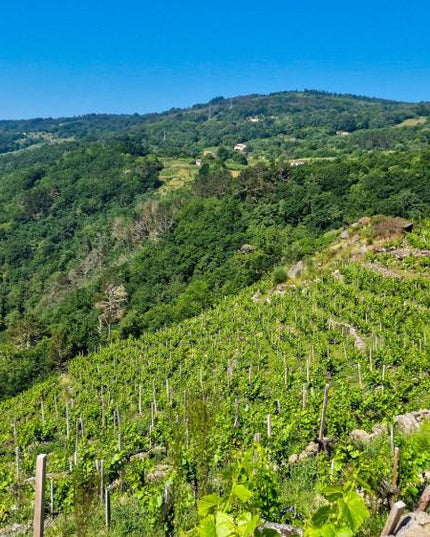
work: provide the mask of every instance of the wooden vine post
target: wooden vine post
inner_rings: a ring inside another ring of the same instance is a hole
[[[325,426],[325,421],[327,409],[328,400],[329,388],[329,384],[326,384],[324,392],[324,397],[322,410],[321,417],[319,433],[319,440],[322,440]]]
[[[270,438],[272,437],[272,424],[271,413],[267,414],[267,437]]]
[[[383,529],[381,533],[381,537],[385,537],[389,535],[392,535],[396,528],[399,522],[404,510],[406,506],[404,502],[398,501],[392,506],[390,514]]]
[[[100,502],[103,506],[104,500],[104,462],[103,458],[100,462]]]
[[[54,514],[54,482],[52,476],[50,479],[50,513],[52,517]]]
[[[110,493],[110,489],[107,487],[105,490],[105,522],[106,528],[110,528],[111,518],[111,508]]]
[[[47,454],[40,454],[37,458],[36,465],[35,488],[35,499],[33,525],[33,537],[43,537],[44,533],[44,500],[45,492],[46,470],[46,466]]]
[[[395,447],[394,452],[393,468],[392,477],[392,485],[394,489],[397,489],[398,479],[398,469],[399,463],[400,449],[397,447]]]

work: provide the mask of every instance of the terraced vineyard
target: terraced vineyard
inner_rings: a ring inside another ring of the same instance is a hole
[[[401,447],[398,490],[389,487],[392,470],[389,435],[385,435],[369,445],[353,443],[349,435],[355,429],[369,430],[376,424],[392,424],[396,414],[430,407],[430,280],[428,272],[430,222],[424,222],[407,236],[398,231],[399,222],[386,219],[365,220],[343,232],[332,233],[333,245],[305,263],[302,273],[275,287],[268,279],[196,318],[135,340],[114,344],[93,355],[73,360],[66,371],[1,404],[0,518],[3,525],[31,520],[34,466],[37,453],[48,453],[48,474],[52,481],[55,523],[47,529],[49,535],[71,535],[78,526],[82,535],[103,534],[103,510],[100,504],[101,460],[104,465],[103,485],[112,489],[112,524],[108,535],[161,535],[195,526],[197,519],[196,500],[211,491],[223,489],[225,481],[220,477],[237,455],[259,439],[272,477],[264,479],[266,499],[259,513],[266,519],[290,521],[299,526],[321,505],[321,495],[330,483],[343,482],[355,475],[373,515],[361,530],[368,535],[380,530],[391,498],[398,495],[413,505],[420,492],[420,474],[430,468],[430,442],[424,433],[404,437],[396,430],[395,443]],[[330,386],[324,434],[317,439],[325,384]],[[315,439],[320,441],[319,455],[298,455]]]

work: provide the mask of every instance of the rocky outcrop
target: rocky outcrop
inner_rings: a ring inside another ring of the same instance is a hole
[[[421,511],[410,513],[403,518],[400,523],[395,533],[396,537],[430,537],[430,516],[428,513]]]
[[[387,426],[380,424],[376,424],[372,429],[372,433],[368,433],[364,430],[358,429],[353,430],[350,434],[350,437],[353,442],[364,444],[368,444],[378,438],[383,436],[387,434]]]
[[[366,349],[366,345],[364,341],[358,334],[356,329],[352,326],[348,324],[343,322],[339,322],[329,318],[328,323],[330,328],[340,329],[343,332],[345,332],[354,339],[354,345],[358,350],[363,351]]]
[[[405,434],[409,434],[414,432],[419,429],[422,423],[430,418],[430,410],[424,409],[422,410],[416,411],[408,413],[401,415],[395,416],[394,421],[396,425],[397,430]]]
[[[249,244],[243,244],[238,251],[238,253],[243,254],[248,254],[253,252],[257,250],[257,247],[253,245]]]
[[[303,271],[304,269],[304,264],[302,260],[301,260],[289,268],[288,273],[288,277],[291,279],[297,278]]]

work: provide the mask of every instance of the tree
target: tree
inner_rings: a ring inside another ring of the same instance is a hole
[[[118,322],[124,315],[123,305],[126,303],[128,296],[125,288],[122,284],[117,286],[110,284],[106,287],[105,298],[95,304],[95,307],[102,311],[98,318],[99,320],[99,330],[101,334],[103,323],[106,324],[108,331],[108,341],[111,342],[111,326],[114,322]]]

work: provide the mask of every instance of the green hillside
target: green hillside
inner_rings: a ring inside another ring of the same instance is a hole
[[[219,477],[241,449],[251,445],[259,432],[269,465],[256,471],[266,473],[260,495],[268,494],[259,511],[266,517],[278,520],[284,507],[294,505],[293,523],[300,525],[317,507],[328,483],[345,480],[352,470],[360,472],[360,484],[373,507],[372,517],[363,528],[366,535],[380,529],[392,491],[383,489],[391,477],[391,460],[388,434],[371,445],[354,444],[348,436],[354,428],[369,430],[377,423],[390,424],[396,414],[430,406],[429,343],[430,280],[428,274],[430,223],[423,223],[405,237],[400,220],[380,218],[349,227],[346,232],[332,232],[325,238],[330,245],[306,262],[301,273],[276,287],[268,279],[219,304],[215,309],[170,328],[105,348],[99,353],[73,360],[65,372],[2,404],[0,501],[3,524],[30,519],[32,486],[28,479],[33,474],[36,454],[49,453],[49,472],[54,482],[55,510],[66,514],[48,531],[48,535],[73,534],[73,527],[88,524],[88,535],[103,534],[102,510],[98,502],[96,459],[104,459],[106,484],[112,484],[113,535],[163,535],[167,531],[191,528],[196,520],[195,499],[224,486]],[[399,495],[413,505],[419,493],[419,475],[430,465],[430,443],[427,435],[402,437],[396,433],[396,444],[401,446]],[[330,450],[292,464],[290,456],[301,451],[317,436],[325,383],[330,385],[325,437],[330,440]],[[16,479],[14,447],[18,445],[19,483]],[[166,485],[172,492],[167,507],[163,501]],[[272,419],[272,437],[267,436],[267,414]],[[270,472],[271,464],[276,466],[276,479]],[[77,450],[77,467],[73,462]]]
[[[430,209],[430,106],[311,91],[214,99],[208,103],[158,114],[121,116],[93,115],[71,118],[0,121],[0,465],[0,527],[29,523],[32,511],[34,466],[37,453],[48,452],[49,476],[54,490],[53,516],[47,535],[179,535],[190,530],[190,537],[249,537],[263,520],[304,527],[306,537],[347,537],[379,534],[391,502],[401,497],[412,509],[429,475],[430,449],[427,426],[403,436],[397,423],[394,440],[387,434],[396,415],[428,408]],[[111,489],[113,518],[109,532],[104,528],[100,492],[100,460],[104,460],[104,484]],[[393,440],[401,448],[398,480],[393,473]],[[328,388],[327,416],[320,435],[323,396]]]

